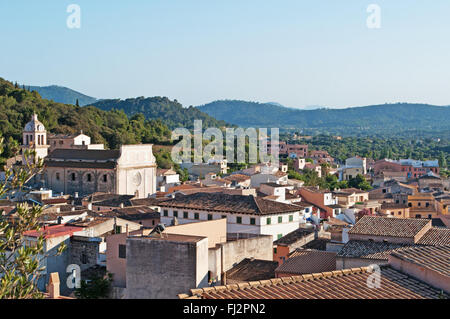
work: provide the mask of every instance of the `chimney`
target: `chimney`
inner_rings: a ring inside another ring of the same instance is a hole
[[[60,215],[57,219],[57,224],[60,225],[62,224],[62,221],[63,219]]]
[[[79,198],[79,193],[77,192],[75,192],[74,195],[75,198]]]
[[[50,278],[48,286],[48,292],[50,299],[58,299],[60,296],[60,283],[59,274],[56,272],[50,274]]]
[[[128,238],[129,234],[129,227],[127,223],[126,225],[126,235]]]
[[[124,203],[120,203],[120,208],[123,209],[124,207]]]

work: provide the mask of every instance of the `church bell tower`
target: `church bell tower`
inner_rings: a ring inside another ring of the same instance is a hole
[[[22,161],[25,165],[24,151],[28,149],[30,150],[34,150],[37,158],[44,159],[48,155],[48,151],[49,145],[47,145],[47,133],[45,128],[43,124],[38,119],[37,114],[33,114],[31,121],[26,124],[23,132],[22,155]]]

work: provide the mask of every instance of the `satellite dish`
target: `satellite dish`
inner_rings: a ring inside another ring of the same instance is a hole
[[[165,228],[164,224],[158,224],[149,234],[149,236],[152,236],[154,234],[159,234],[161,237],[162,239],[162,233],[164,232]]]

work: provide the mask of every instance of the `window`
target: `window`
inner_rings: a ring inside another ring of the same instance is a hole
[[[166,218],[168,215],[168,210],[164,210],[163,213],[163,214]]]
[[[431,206],[430,205],[427,201],[426,206],[427,207]]]
[[[213,220],[213,215],[212,214],[208,214],[207,219],[209,220]]]
[[[115,229],[115,233],[118,234],[122,233],[122,226],[116,225]]]
[[[293,222],[293,215],[289,215],[289,222]]]
[[[189,218],[188,213],[189,212],[183,212],[183,218],[188,219]]]
[[[87,174],[87,181],[90,182],[92,181],[92,175],[91,174]]]
[[[420,219],[421,217],[421,215],[420,214],[416,214],[415,217],[415,218]]]
[[[77,174],[73,173],[71,175],[71,180],[74,181],[76,180],[76,175]]]
[[[428,216],[428,219],[432,219],[432,215],[430,213]]]
[[[60,178],[60,173],[56,173],[56,180],[58,180],[59,182]]]
[[[173,214],[173,216],[178,218],[178,211],[174,211]]]
[[[277,248],[276,247],[274,248],[273,249],[274,254],[277,254]]]
[[[278,219],[278,223],[282,223],[283,221],[283,220],[282,216],[279,216]]]
[[[199,218],[199,213],[194,213],[194,219],[198,220]]]
[[[103,182],[105,182],[105,184],[108,180],[108,178],[106,174],[104,175],[103,176]]]
[[[266,223],[268,225],[272,224],[271,223],[271,218],[267,218]]]
[[[223,219],[227,219],[227,216],[226,215],[222,215],[221,218]]]
[[[81,262],[82,264],[86,264],[88,263],[88,259],[86,253],[83,252],[81,255]]]
[[[408,203],[408,207],[412,207],[412,203]]]
[[[242,217],[237,217],[236,220],[237,225],[238,224],[242,224]]]
[[[255,225],[256,223],[256,219],[254,218],[250,218],[250,223],[251,225]]]
[[[119,244],[119,258],[124,259],[126,258],[126,245]]]
[[[402,212],[400,211],[399,210],[398,215],[402,215]]]
[[[418,206],[419,207],[421,207],[421,203],[419,201]]]

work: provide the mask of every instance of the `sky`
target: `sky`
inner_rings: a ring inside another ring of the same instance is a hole
[[[450,105],[449,77],[450,73],[450,0],[347,0],[343,1],[329,0],[133,0],[123,1],[89,0],[0,1],[0,77],[29,85],[58,85],[65,86],[97,98],[127,98],[141,96],[165,96],[177,100],[185,106],[202,104],[221,99],[234,99],[264,102],[275,102],[291,107],[318,105],[328,107],[345,107],[402,102]],[[77,4],[81,8],[79,29],[67,27],[67,6]],[[369,4],[376,4],[380,9],[380,28],[368,28],[366,19],[374,13],[366,12]]]

